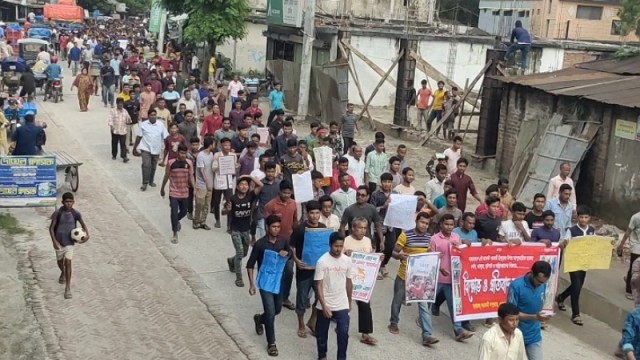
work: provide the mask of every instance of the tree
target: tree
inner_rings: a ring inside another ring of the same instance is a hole
[[[149,11],[151,7],[151,0],[118,0],[118,1],[126,4],[127,10],[128,15],[142,15]]]
[[[621,7],[618,11],[618,15],[620,18],[620,32],[621,36],[625,37],[632,33],[636,35],[640,36],[640,1],[636,0],[621,0]]]
[[[246,26],[245,22],[251,12],[251,8],[247,0],[161,0],[168,12],[178,14],[185,13],[189,15],[189,19],[185,22],[183,30],[183,40],[189,44],[194,44],[205,42],[209,44],[210,52],[214,52],[216,44],[221,43],[229,38],[234,39],[242,39],[246,33]]]

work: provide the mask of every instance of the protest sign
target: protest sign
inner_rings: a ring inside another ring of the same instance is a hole
[[[228,156],[221,156],[218,158],[219,172],[220,175],[235,175],[236,171],[236,156],[234,155],[230,155]]]
[[[316,229],[310,228],[306,228],[304,236],[304,243],[301,260],[308,266],[315,267],[320,257],[329,251],[330,248],[329,243],[329,238],[333,231],[334,230],[322,228]]]
[[[609,269],[612,255],[612,244],[613,238],[601,236],[583,236],[576,238],[570,239],[565,249],[564,260],[564,272],[570,272],[583,270],[604,269]]]
[[[280,292],[281,281],[288,258],[281,256],[276,252],[272,250],[265,250],[264,253],[262,263],[260,266],[256,281],[256,287],[267,292],[275,294],[279,294]]]
[[[57,184],[56,163],[56,156],[2,156],[0,159],[0,208],[21,207],[43,207],[56,205]],[[3,127],[0,131],[6,131]]]
[[[463,246],[451,249],[451,263],[455,321],[462,321],[497,317],[498,307],[507,300],[508,288],[512,281],[528,273],[535,262],[541,260],[549,262],[552,266],[552,274],[546,286],[545,299],[542,312],[553,315],[553,302],[557,288],[560,251],[558,247],[547,247],[542,244],[525,244],[518,246],[511,246],[501,245],[483,246],[479,244],[469,247]]]
[[[298,203],[304,203],[311,200],[314,200],[314,196],[312,182],[311,171],[307,171],[301,174],[292,174],[293,185],[293,189],[295,196],[295,201]]]
[[[440,257],[440,253],[434,252],[429,253],[410,255],[407,260],[407,267],[405,281],[405,299],[406,303],[417,302],[434,302],[435,300],[438,277],[439,273]]]
[[[322,173],[324,177],[331,177],[333,173],[333,152],[331,148],[326,146],[321,146],[313,150],[314,154],[315,162],[315,169],[321,173]]]
[[[353,300],[363,301],[364,302],[369,303],[377,278],[378,273],[381,262],[381,254],[369,253],[354,252],[351,254],[352,264],[352,277],[353,289],[352,296]]]
[[[269,137],[269,128],[265,127],[258,127],[256,130],[257,133],[260,137],[260,141],[259,139],[260,145],[266,145],[268,141]]]
[[[412,195],[390,194],[390,202],[384,220],[384,226],[394,227],[400,229],[407,230],[415,228],[415,216],[417,205],[417,196]]]

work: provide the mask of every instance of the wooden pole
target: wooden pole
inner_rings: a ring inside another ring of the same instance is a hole
[[[471,90],[493,63],[493,60],[489,60],[469,85],[469,88],[465,92],[460,102],[451,107],[442,117],[442,118],[432,129],[427,135],[421,145],[423,146],[427,143],[430,138],[440,127],[453,113],[457,109],[459,108],[462,103],[466,100]]]
[[[369,105],[377,93],[379,89],[386,80],[390,74],[396,66],[403,55],[404,53],[404,49],[401,49],[399,53],[387,71],[382,77],[376,86],[373,91],[361,112],[359,116],[360,119],[366,110],[367,111]],[[373,121],[373,119],[370,120]]]
[[[459,111],[459,117],[458,121],[457,132],[460,132],[461,128],[462,121],[463,115],[463,110],[465,109],[462,109],[462,111]],[[463,91],[465,91],[468,89],[469,83],[469,78],[467,78],[465,82],[465,87]],[[470,110],[473,112],[474,109]],[[463,106],[462,106],[463,108],[465,107]]]
[[[466,134],[468,131],[473,115],[473,109],[474,111],[478,101],[478,100],[481,96],[484,88],[482,85],[478,93],[478,97],[477,97],[475,102],[474,103],[474,107],[469,115],[469,117],[466,124],[465,130],[462,136],[463,143],[466,136]]]
[[[360,82],[352,62],[353,60],[349,51],[348,53],[340,41],[338,43],[339,48],[347,57],[347,63],[349,72],[354,80],[356,86],[358,91],[359,96],[363,104],[367,103],[366,102],[364,95],[361,88]],[[371,127],[373,131],[376,131],[376,127],[372,117],[367,107],[366,112],[369,118]]]
[[[353,46],[341,39],[340,43],[350,50],[350,52],[357,56],[362,60],[373,70],[380,76],[384,76],[385,72],[380,67],[370,60],[363,54]],[[396,88],[396,81],[393,77],[389,76],[386,80],[388,82]]]

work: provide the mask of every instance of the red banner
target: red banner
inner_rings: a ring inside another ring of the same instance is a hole
[[[541,260],[549,262],[552,266],[552,273],[547,285],[545,300],[542,311],[549,314],[553,314],[553,301],[556,292],[560,257],[560,249],[554,246],[549,248],[542,244],[525,244],[518,246],[507,246],[502,244],[489,246],[479,246],[452,248],[451,253],[455,320],[459,321],[497,317],[498,306],[506,301],[509,285],[515,279],[528,273],[535,262]]]

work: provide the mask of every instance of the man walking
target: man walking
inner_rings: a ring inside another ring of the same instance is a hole
[[[631,282],[633,265],[636,259],[640,258],[640,211],[631,217],[629,224],[620,243],[617,248],[617,253],[622,255],[624,246],[629,239],[630,246],[630,260],[628,272],[625,278],[626,288],[626,297],[631,300],[633,300]]]
[[[195,198],[195,212],[193,218],[193,229],[199,229],[212,230],[206,223],[206,219],[209,212],[214,184],[214,174],[212,169],[214,157],[213,151],[214,149],[214,141],[213,137],[206,137],[203,143],[203,147],[201,151],[197,153],[196,160],[196,178],[194,194]]]
[[[102,102],[106,108],[108,103],[112,108],[114,107],[115,87],[115,70],[111,67],[107,61],[104,61],[103,65],[100,70],[100,73],[102,85]]]
[[[342,117],[338,130],[342,135],[344,146],[343,153],[347,155],[350,149],[353,144],[353,140],[355,135],[358,131],[357,120],[355,115],[353,111],[354,107],[352,103],[348,103],[346,113]]]
[[[426,127],[428,115],[429,102],[431,99],[432,92],[427,86],[427,80],[423,79],[421,82],[421,88],[417,92],[417,97],[416,106],[418,113],[416,124],[416,129],[420,130],[422,126],[422,122],[424,121]]]
[[[549,317],[541,313],[544,301],[546,289],[546,284],[551,275],[551,265],[545,261],[537,261],[533,265],[530,272],[521,277],[514,280],[509,286],[507,302],[516,305],[519,311],[519,323],[518,327],[521,331],[523,335],[526,355],[528,360],[543,360],[541,328],[541,322],[547,321]]]
[[[319,360],[327,360],[327,347],[329,326],[332,320],[336,322],[336,330],[338,347],[337,354],[337,360],[347,360],[348,336],[353,284],[352,279],[351,258],[343,254],[344,237],[337,233],[332,233],[329,240],[330,251],[321,256],[317,263],[314,278],[316,284],[319,312],[316,327],[316,338]]]
[[[177,146],[177,157],[168,161],[166,167],[165,174],[160,191],[161,196],[164,198],[165,194],[165,185],[170,181],[169,194],[170,206],[171,210],[170,214],[172,231],[173,231],[172,241],[173,245],[178,243],[178,233],[181,229],[180,220],[186,216],[188,212],[189,193],[189,189],[195,182],[192,171],[193,167],[193,163],[187,157],[187,147],[184,143]]]
[[[124,108],[124,100],[119,97],[116,101],[117,108],[111,110],[108,123],[111,131],[111,144],[112,160],[115,160],[117,155],[118,145],[120,146],[120,154],[125,164],[129,161],[127,155],[126,138],[128,130],[128,127],[131,123],[131,119],[128,113]]]
[[[167,130],[163,124],[157,121],[156,116],[156,111],[153,109],[148,111],[148,120],[142,122],[139,127],[136,140],[132,150],[133,156],[142,156],[142,183],[141,190],[146,192],[147,186],[155,187],[154,176],[164,141],[169,135]]]

